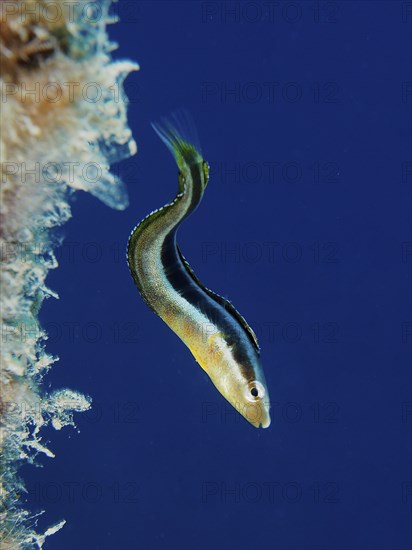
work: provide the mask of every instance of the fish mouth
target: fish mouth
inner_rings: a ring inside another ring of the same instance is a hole
[[[268,413],[266,417],[266,418],[260,422],[260,423],[258,427],[267,428],[269,427],[271,423],[271,419]]]
[[[271,425],[271,420],[268,407],[267,408],[263,402],[248,406],[242,413],[246,420],[250,423],[257,428],[267,428]]]
[[[269,414],[268,411],[264,411],[261,418],[254,422],[250,422],[257,428],[262,428],[264,429],[269,427],[271,423],[271,419]]]

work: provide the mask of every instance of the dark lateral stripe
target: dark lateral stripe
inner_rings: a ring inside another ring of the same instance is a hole
[[[238,363],[244,371],[245,376],[252,378],[254,377],[253,371],[250,367],[250,362],[247,351],[247,347],[241,337],[241,333],[250,341],[250,336],[238,321],[225,307],[223,303],[215,298],[196,282],[187,270],[181,258],[176,243],[176,231],[180,224],[198,205],[201,201],[203,193],[201,165],[191,166],[192,188],[185,191],[191,193],[191,200],[184,215],[177,221],[176,226],[164,239],[161,251],[161,260],[164,270],[164,275],[172,287],[189,303],[219,328],[229,345],[233,345],[233,353]],[[252,345],[257,346],[252,340]]]
[[[210,299],[194,282],[187,272],[183,264],[180,259],[175,242],[175,229],[165,237],[162,247],[161,256],[162,264],[164,268],[165,277],[174,289],[180,294],[198,310],[203,312],[207,315],[211,308],[209,303]]]
[[[162,246],[161,255],[161,259],[165,276],[173,288],[180,294],[190,303],[216,323],[217,314],[221,319],[223,316],[216,303],[199,287],[188,273],[180,257],[176,244],[176,231],[183,219],[189,215],[198,205],[201,201],[203,195],[202,180],[202,164],[197,164],[190,167],[192,188],[185,191],[191,193],[191,200],[187,208],[185,215],[178,220],[176,226],[165,238]],[[222,330],[226,329],[225,333],[230,334],[233,332],[233,327],[222,319]]]
[[[236,309],[231,302],[223,297],[207,288],[198,278],[182,254],[178,245],[176,245],[179,257],[185,268],[188,274],[192,279],[195,285],[205,292],[211,299],[221,305],[226,312],[241,326],[257,353],[260,354],[260,348],[256,336],[244,318]]]
[[[206,293],[202,288],[197,285],[193,279],[188,273],[179,256],[175,241],[175,230],[168,235],[163,243],[161,257],[165,276],[170,284],[180,295],[220,329],[224,335],[228,344],[234,346],[234,353],[239,365],[245,369],[245,375],[250,375],[253,379],[253,370],[247,369],[246,365],[250,364],[246,348],[239,336],[245,331],[224,308],[224,307]]]

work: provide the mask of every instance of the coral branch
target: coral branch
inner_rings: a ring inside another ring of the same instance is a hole
[[[29,513],[19,503],[19,495],[25,490],[17,474],[22,461],[32,461],[39,452],[53,458],[53,453],[41,442],[41,428],[49,423],[57,429],[73,423],[73,414],[90,408],[90,399],[72,390],[60,389],[48,395],[42,387],[43,376],[57,359],[48,354],[45,346],[47,335],[40,326],[37,315],[44,298],[57,295],[47,287],[45,282],[48,271],[58,266],[53,252],[52,229],[66,222],[71,217],[70,196],[77,189],[88,191],[111,207],[121,209],[127,207],[127,194],[122,182],[108,170],[111,163],[134,154],[137,148],[127,124],[126,114],[127,100],[122,88],[124,78],[139,66],[130,62],[113,62],[109,52],[114,48],[107,38],[106,25],[110,21],[108,0],[94,3],[95,10],[90,14],[90,2],[69,3],[64,1],[28,0],[0,3],[1,26],[0,37],[1,138],[0,143],[1,172],[0,211],[2,349],[0,379],[0,440],[1,458],[0,516],[1,524],[0,537],[1,549],[41,547],[46,537],[54,533],[64,525],[64,520],[40,535],[34,531]]]

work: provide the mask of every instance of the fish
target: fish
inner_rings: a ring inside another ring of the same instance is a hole
[[[178,167],[178,190],[174,199],[164,206],[150,213],[132,230],[127,247],[127,261],[134,282],[144,301],[188,347],[198,364],[207,374],[221,395],[253,426],[267,428],[270,424],[270,400],[260,357],[260,349],[256,335],[244,318],[235,308],[230,301],[207,288],[197,277],[182,253],[177,242],[177,234],[181,224],[199,207],[209,180],[209,165],[203,158],[194,126],[188,114],[179,113],[152,125],[158,135],[173,155]]]

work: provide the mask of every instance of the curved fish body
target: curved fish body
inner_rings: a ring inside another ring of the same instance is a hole
[[[176,239],[179,226],[197,207],[201,201],[209,179],[209,167],[203,159],[199,149],[177,131],[171,124],[163,126],[152,125],[174,155],[179,168],[178,180],[179,184],[177,196],[170,203],[151,213],[135,227],[130,236],[127,253],[128,263],[133,279],[145,302],[179,337],[190,350],[198,363],[206,372],[218,390],[252,425],[266,427],[270,426],[269,397],[263,372],[261,367],[257,339],[250,327],[229,301],[207,289],[197,278],[180,251]]]

